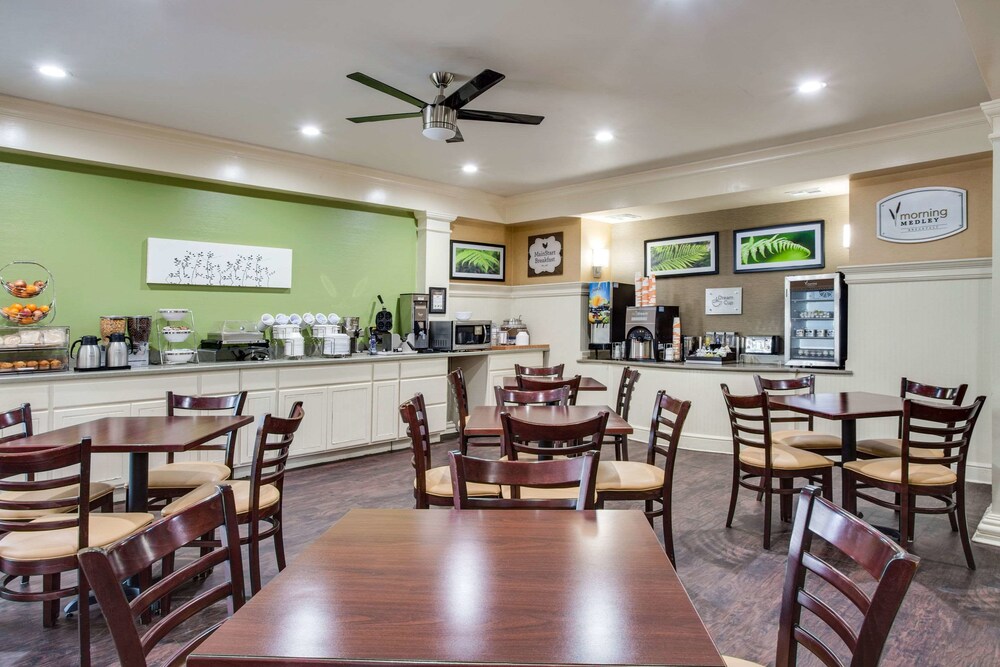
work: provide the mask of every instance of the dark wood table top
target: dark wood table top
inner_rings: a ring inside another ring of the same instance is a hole
[[[627,435],[633,432],[632,426],[608,406],[507,406],[502,409],[516,418],[541,424],[559,425],[583,421],[597,416],[600,411],[610,412],[606,431],[606,435]],[[497,436],[503,433],[500,417],[501,408],[492,406],[478,406],[471,409],[465,428],[466,436]]]
[[[607,389],[606,385],[591,377],[587,376],[581,376],[581,382],[579,387],[579,391],[602,391]],[[516,376],[508,376],[503,378],[503,389],[510,390],[518,389],[518,385]],[[556,378],[538,378],[536,379],[553,380]]]
[[[786,409],[832,420],[848,420],[902,415],[903,403],[901,397],[865,392],[856,392],[820,393],[812,395],[777,395],[769,396],[769,404],[772,409]]]
[[[255,421],[251,415],[231,416],[178,416],[112,417],[99,419],[38,434],[0,446],[0,450],[28,451],[80,442],[85,437],[92,438],[92,451],[102,453],[167,452],[184,452]]]
[[[260,663],[277,665],[362,664],[422,666],[437,665],[669,665],[722,666],[724,662],[642,513],[622,510],[591,511],[353,510],[323,534],[188,657],[188,667],[217,667]]]

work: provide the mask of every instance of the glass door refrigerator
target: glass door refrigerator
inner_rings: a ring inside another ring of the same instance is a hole
[[[841,273],[829,273],[803,276],[789,276],[785,278],[785,337],[786,341],[785,366],[843,368],[847,357],[847,290]]]

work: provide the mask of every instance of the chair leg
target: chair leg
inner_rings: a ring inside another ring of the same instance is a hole
[[[652,528],[654,524],[652,514],[654,510],[653,501],[651,500],[644,500],[644,513],[647,520]]]
[[[54,627],[58,618],[60,607],[60,602],[58,598],[53,600],[47,600],[43,602],[43,627]],[[59,589],[61,576],[59,573],[42,575],[42,588],[43,592],[53,591]]]
[[[965,509],[964,484],[956,488],[955,509],[954,514],[958,523],[960,535],[969,570],[975,570],[976,566],[969,536]]]
[[[908,493],[902,495],[900,506],[900,515],[898,528],[900,535],[899,543],[902,547],[907,548],[910,538],[910,516],[912,509],[912,496]]]
[[[175,553],[165,555],[161,562],[161,578],[165,578],[174,571]],[[159,600],[160,605],[159,612],[161,617],[169,614],[171,610],[171,596],[169,592]]]
[[[468,439],[465,435],[460,435],[460,439],[459,448],[462,455],[466,457],[468,450]]]
[[[283,529],[280,512],[273,517],[277,524],[276,531],[273,537],[274,546],[278,571],[282,571],[286,566],[286,563],[283,540]]]
[[[952,532],[958,532],[959,528],[957,518],[957,511],[947,513],[951,526]]]
[[[824,498],[831,502],[834,502],[832,467],[824,471],[821,476],[822,482],[822,490]]]
[[[672,529],[672,509],[671,496],[668,494],[663,497],[661,501],[663,509],[662,518],[661,516],[665,551],[672,565],[676,569],[676,563],[674,549]]]
[[[89,584],[82,570],[78,568],[78,611],[77,615],[80,650],[80,663],[81,667],[90,667],[91,661],[90,636],[90,623]]]
[[[726,528],[731,527],[734,516],[736,505],[737,495],[739,487],[739,468],[734,459],[731,493],[730,503],[726,523]]]
[[[628,452],[629,443],[628,436],[620,436],[619,441],[620,439],[620,458],[617,460],[625,461],[629,461],[629,450]],[[619,452],[616,451],[616,458],[619,454]],[[616,443],[616,447],[618,446]]]
[[[909,511],[909,519],[908,534],[911,542],[915,540],[915,532],[916,506],[917,504],[915,495],[911,495],[911,499]]]
[[[260,559],[260,542],[258,530],[254,527],[250,532],[249,549],[250,570],[251,584],[251,596],[256,595],[261,588]]]
[[[784,522],[791,522],[792,508],[792,494],[788,494],[782,493],[780,497],[780,520]],[[779,485],[782,491],[791,490],[793,487],[793,479],[789,478],[783,478],[779,480]]]
[[[771,533],[772,500],[773,496],[770,477],[765,475],[762,481],[764,488],[764,528],[763,547],[766,551],[770,549]]]
[[[857,503],[856,490],[854,482],[853,474],[848,468],[842,468],[842,501],[844,509],[854,515],[857,515]]]

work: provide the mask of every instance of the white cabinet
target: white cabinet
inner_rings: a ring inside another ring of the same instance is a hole
[[[278,391],[279,416],[285,417],[289,414],[294,403],[300,400],[303,404],[304,416],[290,449],[290,455],[294,456],[324,451],[328,449],[330,441],[328,435],[328,390],[324,387],[311,387],[298,389],[283,389]]]
[[[379,442],[396,439],[400,421],[399,410],[400,399],[399,382],[395,380],[373,382],[372,388],[372,417],[371,442]]]
[[[97,405],[78,408],[58,409],[52,410],[52,424],[53,430],[108,417],[131,417],[131,404],[127,404]],[[126,484],[127,480],[127,454],[93,454],[91,465],[91,481],[100,481],[116,485]]]
[[[439,376],[435,377],[429,377],[406,379],[400,381],[400,400],[407,400],[417,393],[422,393],[427,407],[427,413],[429,429],[432,434],[444,432],[447,420],[448,382],[446,377]],[[406,426],[398,414],[397,409],[396,423],[398,427],[398,438],[406,438]]]
[[[329,395],[331,438],[331,449],[337,449],[365,444],[371,442],[372,406],[372,382],[359,383],[331,386],[328,391]]]
[[[257,432],[261,417],[266,414],[277,414],[277,391],[248,391],[247,398],[243,414],[254,417],[254,423],[246,425],[240,429],[235,460],[236,465],[249,465],[253,458]],[[283,415],[279,414],[277,416],[287,416],[287,412]]]

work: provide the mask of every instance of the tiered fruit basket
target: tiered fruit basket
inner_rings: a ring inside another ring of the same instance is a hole
[[[0,283],[13,300],[9,305],[0,308],[0,324],[7,324],[7,328],[0,328],[0,375],[8,373],[26,373],[59,372],[69,370],[69,331],[67,327],[47,326],[55,320],[55,287],[51,272],[40,263],[29,261],[14,261],[0,269]]]

